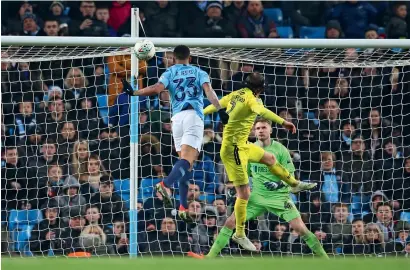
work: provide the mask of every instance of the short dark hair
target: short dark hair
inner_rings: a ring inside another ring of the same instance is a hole
[[[46,138],[48,139],[44,140],[43,144],[54,144],[55,146],[56,142],[53,138]]]
[[[264,77],[261,73],[257,72],[252,72],[254,73],[249,74],[246,79],[245,82],[245,86],[254,92],[258,93],[263,92],[263,91],[265,87],[265,81]]]
[[[354,218],[351,223],[353,224],[357,222],[364,222],[363,219],[359,218]]]
[[[271,127],[272,125],[272,121],[269,120],[262,117],[257,117],[254,124],[255,125],[258,123],[266,123],[270,125]]]
[[[102,177],[101,175],[100,181],[100,185],[113,185],[113,182],[110,176],[108,175],[103,175]]]
[[[332,211],[335,211],[336,208],[347,208],[348,210],[348,205],[344,203],[335,203],[332,208]]]
[[[174,55],[177,60],[185,60],[189,59],[190,55],[190,51],[189,47],[188,47],[184,45],[179,45],[174,48]]]
[[[384,206],[388,206],[390,209],[391,211],[392,209],[392,207],[389,202],[381,202],[377,204],[376,210],[377,212],[379,208]]]

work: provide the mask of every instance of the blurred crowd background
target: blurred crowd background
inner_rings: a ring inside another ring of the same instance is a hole
[[[131,78],[129,55],[77,59],[47,60],[36,62],[1,62],[2,115],[1,120],[1,195],[2,255],[63,255],[84,251],[97,255],[129,254],[130,158],[129,120],[130,100],[122,91],[121,78]],[[318,182],[318,188],[312,192],[305,192],[293,197],[305,221],[330,254],[347,254],[381,256],[388,254],[406,256],[410,253],[410,151],[409,66],[395,66],[381,62],[377,65],[357,67],[338,67],[329,52],[329,67],[295,66],[286,63],[273,65],[220,61],[211,57],[193,57],[191,62],[209,73],[214,88],[220,97],[242,87],[242,82],[251,71],[263,72],[269,86],[262,98],[266,106],[297,126],[298,134],[290,134],[275,125],[271,137],[288,146],[300,180]],[[128,1],[98,2],[90,1],[2,1],[2,35],[47,36],[130,36],[130,7],[140,7],[141,32],[150,37],[269,38],[407,38],[408,28],[407,3],[382,1],[262,1],[196,1],[188,2],[154,1],[150,2]],[[194,177],[189,189],[189,210],[196,223],[188,226],[177,218],[175,209],[163,209],[161,196],[154,192],[153,186],[169,173],[177,157],[172,141],[171,126],[170,97],[166,91],[157,96],[139,99],[138,246],[141,256],[184,254],[189,251],[204,253],[208,251],[225,220],[232,211],[235,195],[219,157],[223,128],[216,114],[206,117],[202,152],[194,167]],[[268,213],[247,224],[249,236],[263,255],[312,254],[287,223]],[[172,52],[163,52],[147,62],[139,62],[138,87],[144,87],[156,83],[161,74],[173,63]],[[361,61],[379,50],[348,48],[341,53],[343,58]],[[407,50],[393,49],[379,53],[408,58]],[[232,243],[222,254],[246,254]],[[170,191],[178,206],[178,186]],[[8,54],[2,47],[2,57],[7,58]],[[252,132],[248,140],[256,141]]]

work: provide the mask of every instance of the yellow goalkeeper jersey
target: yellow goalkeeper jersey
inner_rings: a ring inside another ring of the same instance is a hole
[[[226,108],[226,111],[229,115],[229,122],[225,125],[223,133],[223,143],[229,142],[236,145],[246,144],[247,140],[257,115],[259,115],[276,123],[281,124],[285,121],[283,119],[271,111],[265,108],[260,98],[257,98],[249,88],[242,88],[242,89],[235,91],[224,97],[219,101],[222,108]],[[214,105],[210,105],[205,108],[204,113],[205,115],[218,111]]]

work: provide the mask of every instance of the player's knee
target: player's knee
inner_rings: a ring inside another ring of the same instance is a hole
[[[229,228],[230,229],[234,229],[235,227],[235,217],[236,216],[232,215],[229,217],[228,218],[225,223],[225,227]]]
[[[272,154],[268,153],[266,153],[263,159],[264,162],[262,162],[266,165],[270,166],[275,165],[276,161],[276,157]]]

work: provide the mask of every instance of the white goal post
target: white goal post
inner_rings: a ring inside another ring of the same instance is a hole
[[[1,43],[2,63],[34,62],[67,59],[80,59],[90,57],[98,57],[130,54],[136,42],[145,39],[151,40],[157,48],[157,52],[166,52],[171,48],[181,44],[189,46],[192,50],[192,55],[222,62],[257,65],[274,68],[278,67],[285,68],[290,65],[296,68],[353,68],[410,66],[410,40],[400,39],[396,40],[380,39],[375,40],[363,39],[231,39],[195,38],[166,38],[132,37],[107,38],[99,37],[39,37],[1,36]],[[131,160],[130,221],[131,240],[129,253],[134,257],[137,253],[137,226],[138,166],[139,152],[138,154],[139,110],[137,106],[138,100],[134,97],[131,101]],[[373,49],[366,55],[349,55],[348,48]],[[132,75],[137,75],[138,63],[133,56],[131,63]],[[402,48],[400,52],[391,52],[391,48]],[[226,72],[231,72],[229,66]],[[136,25],[132,25],[134,30]]]

